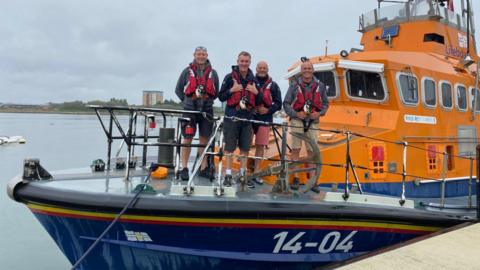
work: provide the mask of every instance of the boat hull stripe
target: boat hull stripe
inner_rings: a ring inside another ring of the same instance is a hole
[[[209,227],[220,227],[259,228],[284,228],[307,229],[315,229],[320,228],[324,229],[345,230],[355,230],[370,231],[393,232],[416,234],[424,234],[430,232],[439,231],[439,227],[424,226],[379,222],[375,221],[371,222],[354,220],[350,221],[305,220],[287,219],[283,220],[275,219],[240,219],[181,217],[147,216],[139,215],[123,215],[120,220],[123,222],[127,222],[149,224],[158,224],[182,226]],[[65,217],[107,221],[114,219],[117,214],[92,212],[60,208],[29,203],[27,205],[33,213]]]

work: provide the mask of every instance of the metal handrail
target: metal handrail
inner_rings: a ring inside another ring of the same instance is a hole
[[[107,138],[108,145],[107,154],[107,170],[111,170],[111,164],[112,144],[114,140],[123,140],[116,155],[117,158],[124,144],[127,144],[127,164],[129,164],[134,155],[134,146],[143,146],[142,162],[144,167],[146,166],[147,146],[173,146],[178,148],[187,146],[192,147],[204,147],[204,144],[183,144],[178,141],[171,143],[161,143],[163,142],[149,143],[148,138],[158,138],[159,136],[148,136],[147,120],[147,113],[156,113],[161,114],[163,121],[163,126],[166,127],[167,115],[178,115],[178,116],[186,114],[193,115],[201,115],[213,121],[218,118],[213,115],[199,111],[182,110],[153,108],[125,106],[114,106],[92,105],[88,105],[88,107],[93,109]],[[128,128],[126,132],[123,128],[114,111],[121,111],[128,112]],[[136,136],[138,115],[144,116],[145,120],[143,129],[145,134]],[[108,129],[100,113],[102,111],[107,111],[109,118]],[[115,125],[117,130],[120,134],[120,136],[113,136],[113,125]],[[128,182],[130,168],[127,166],[125,178]],[[136,139],[139,139],[143,137],[143,142],[137,142]]]
[[[214,132],[207,144],[183,144],[179,142],[179,135],[177,130],[176,141],[172,143],[165,143],[159,142],[149,143],[148,138],[159,136],[148,136],[148,134],[142,134],[148,141],[136,142],[135,139],[139,139],[143,136],[136,135],[136,119],[139,114],[144,116],[144,112],[170,113],[181,114],[187,113],[202,114],[201,112],[180,110],[171,110],[140,108],[109,106],[89,106],[94,109],[106,135],[109,143],[107,169],[110,170],[111,150],[112,141],[116,139],[122,139],[125,144],[129,147],[127,159],[129,162],[133,155],[133,148],[135,145],[147,147],[150,146],[175,146],[177,150],[181,147],[200,147],[213,148],[216,144],[215,139],[219,134],[220,138],[218,148],[218,152],[208,151],[204,151],[199,160],[203,160],[208,155],[215,155],[219,156],[219,164],[220,170],[222,169],[223,147],[223,119],[228,118],[234,121],[245,121],[270,126],[276,131],[275,127],[282,127],[282,135],[278,134],[281,138],[281,145],[276,146],[281,150],[279,161],[281,165],[281,170],[273,173],[281,175],[279,183],[284,191],[288,189],[288,174],[297,171],[293,170],[288,170],[289,163],[301,162],[301,163],[332,166],[345,168],[345,188],[343,196],[346,201],[349,197],[350,175],[350,169],[351,169],[360,193],[363,193],[362,186],[356,174],[356,169],[372,170],[372,169],[353,164],[350,153],[351,149],[350,147],[352,135],[357,137],[380,141],[397,145],[402,145],[403,151],[402,173],[386,172],[390,174],[398,174],[402,176],[402,189],[399,202],[402,206],[406,200],[406,187],[407,177],[411,177],[424,178],[420,176],[407,175],[407,151],[408,147],[424,151],[432,152],[431,150],[416,146],[409,145],[407,141],[390,141],[383,139],[371,137],[349,131],[328,130],[312,127],[312,129],[321,130],[325,132],[342,133],[346,136],[346,155],[345,164],[330,164],[307,161],[292,161],[286,159],[286,151],[288,147],[286,139],[287,128],[296,127],[285,122],[281,124],[258,121],[233,117],[227,117],[217,118],[211,115],[211,119],[216,119],[215,124]],[[468,197],[469,201],[468,206],[472,208],[473,158],[470,157],[456,156],[446,152],[440,152],[443,156],[443,166],[441,184],[441,206],[445,207],[446,189],[446,175],[449,158],[458,158],[469,159],[470,168],[469,187]],[[125,133],[114,111],[117,110],[129,111],[129,129]],[[195,184],[194,177],[199,168],[200,161],[195,167],[191,176],[186,186],[186,190],[185,194],[189,195],[193,192]],[[223,193],[222,178],[221,180],[222,172],[218,171],[216,179],[216,187],[215,194],[220,197]],[[99,110],[107,110],[110,116],[108,130],[99,113]],[[117,128],[121,136],[112,136],[114,123]],[[174,159],[176,164],[179,162],[179,154],[176,150]],[[299,169],[298,172],[315,170],[314,168]],[[257,159],[266,160],[275,160],[271,158],[257,157]],[[125,178],[129,179],[129,171],[127,168]],[[178,166],[175,166],[175,175],[177,179]]]
[[[443,208],[445,204],[446,188],[446,174],[448,163],[448,157],[449,159],[447,152],[444,152],[443,155],[442,174],[441,190],[441,194],[440,203]]]

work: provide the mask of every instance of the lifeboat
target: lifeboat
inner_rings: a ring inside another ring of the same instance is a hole
[[[383,7],[359,16],[359,31],[363,34],[361,40],[362,49],[343,50],[336,55],[312,56],[308,57],[313,64],[316,78],[326,85],[330,103],[328,114],[320,119],[318,143],[324,165],[317,183],[323,187],[343,188],[345,156],[346,150],[346,131],[350,132],[352,136],[349,143],[351,159],[357,170],[358,180],[366,192],[397,196],[402,193],[403,166],[407,166],[406,195],[412,197],[437,197],[443,194],[447,197],[466,196],[472,192],[472,172],[476,168],[472,162],[479,136],[479,121],[480,103],[476,102],[478,95],[478,57],[473,36],[473,24],[467,25],[467,18],[442,5],[443,1],[414,1],[414,3]],[[291,81],[300,76],[300,61],[290,68],[285,78]],[[273,141],[266,156],[276,157],[278,152]],[[350,174],[350,182],[354,182],[354,175]],[[265,169],[271,163],[264,162]],[[307,181],[304,173],[302,180]]]
[[[423,0],[379,8],[360,17],[363,50],[342,51],[339,55],[311,56],[317,78],[327,85],[331,105],[327,114],[315,128],[319,130],[318,138],[298,137],[313,148],[313,159],[291,160],[289,153],[289,123],[271,123],[272,139],[264,157],[242,157],[234,153],[237,158],[261,159],[263,169],[246,177],[266,177],[267,184],[246,188],[244,176],[231,186],[223,186],[223,116],[208,115],[202,112],[132,107],[92,106],[107,138],[107,161],[97,159],[87,168],[52,171],[43,168],[38,159],[25,159],[23,173],[9,182],[6,190],[12,199],[25,205],[35,216],[71,263],[73,269],[312,269],[347,260],[386,247],[480,218],[480,209],[473,206],[480,183],[476,181],[480,151],[477,145],[480,104],[478,100],[478,58],[473,40],[473,24],[467,23],[471,10],[460,15],[441,5],[446,1]],[[180,118],[187,113],[207,116],[214,124],[214,133],[206,144],[182,145],[180,128],[166,128],[167,116]],[[207,150],[192,163],[188,182],[178,176],[180,147],[203,147]],[[204,158],[208,159],[209,168],[217,172],[211,180],[196,175]],[[119,139],[127,148],[127,157],[112,156],[112,142]],[[293,172],[302,173],[303,188],[291,190],[289,180]],[[292,80],[299,75],[299,62],[288,70],[287,79]],[[128,115],[128,126],[121,125],[116,113]],[[158,150],[158,156],[147,157],[149,147]],[[161,181],[152,178],[161,172]],[[452,201],[462,195],[465,201]],[[235,117],[234,121],[251,121]],[[310,189],[318,185],[318,193]]]

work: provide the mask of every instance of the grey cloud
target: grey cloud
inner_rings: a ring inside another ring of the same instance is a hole
[[[17,0],[13,1],[3,1],[0,13],[0,102],[44,103],[50,101],[108,99],[112,97],[127,98],[130,103],[140,103],[142,89],[152,89],[165,90],[167,98],[175,98],[173,91],[179,72],[191,61],[194,46],[202,45],[208,48],[211,61],[222,77],[228,72],[240,50],[249,50],[253,56],[253,64],[262,59],[269,62],[271,74],[286,91],[286,81],[282,79],[290,65],[304,55],[323,55],[325,40],[329,40],[329,51],[334,52],[359,46],[360,35],[356,32],[359,15],[376,7],[376,0],[299,1],[281,0],[276,1],[258,0],[223,1],[219,0],[156,1],[152,0],[134,1],[105,0],[99,1]],[[475,13],[480,15],[480,5],[475,4]]]

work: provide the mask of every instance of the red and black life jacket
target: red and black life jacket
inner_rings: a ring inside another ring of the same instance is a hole
[[[273,81],[271,77],[268,77],[268,78],[263,85],[263,86],[258,89],[259,92],[263,94],[263,99],[262,101],[264,106],[267,108],[271,107],[273,104],[273,99],[271,93],[271,89],[273,85]]]
[[[242,98],[246,98],[248,102],[246,105],[247,105],[247,109],[249,110],[255,106],[255,95],[249,91],[244,88],[241,90],[243,91],[237,91],[239,92],[232,93],[231,97],[227,100],[227,105],[230,106],[234,106],[238,109],[240,109],[240,102]],[[241,77],[240,73],[236,70],[232,70],[232,80],[238,84],[242,85],[243,86],[241,82]],[[247,85],[255,83],[252,81],[254,80],[248,79],[247,75]]]
[[[320,91],[320,84],[314,79],[311,86],[311,91],[306,91],[306,85],[301,81],[297,82],[298,87],[295,99],[295,101],[292,106],[295,111],[303,111],[306,101],[309,100],[312,106],[312,112],[317,112],[321,111],[323,107],[322,102]]]
[[[197,73],[198,69],[195,64],[191,63],[189,66],[189,78],[188,82],[185,86],[184,91],[185,95],[194,99],[197,99],[196,91],[199,86],[203,88],[204,93],[202,97],[207,100],[210,97],[214,98],[216,95],[216,91],[212,74],[213,74],[211,66],[207,65],[203,73],[203,76],[197,78]]]

